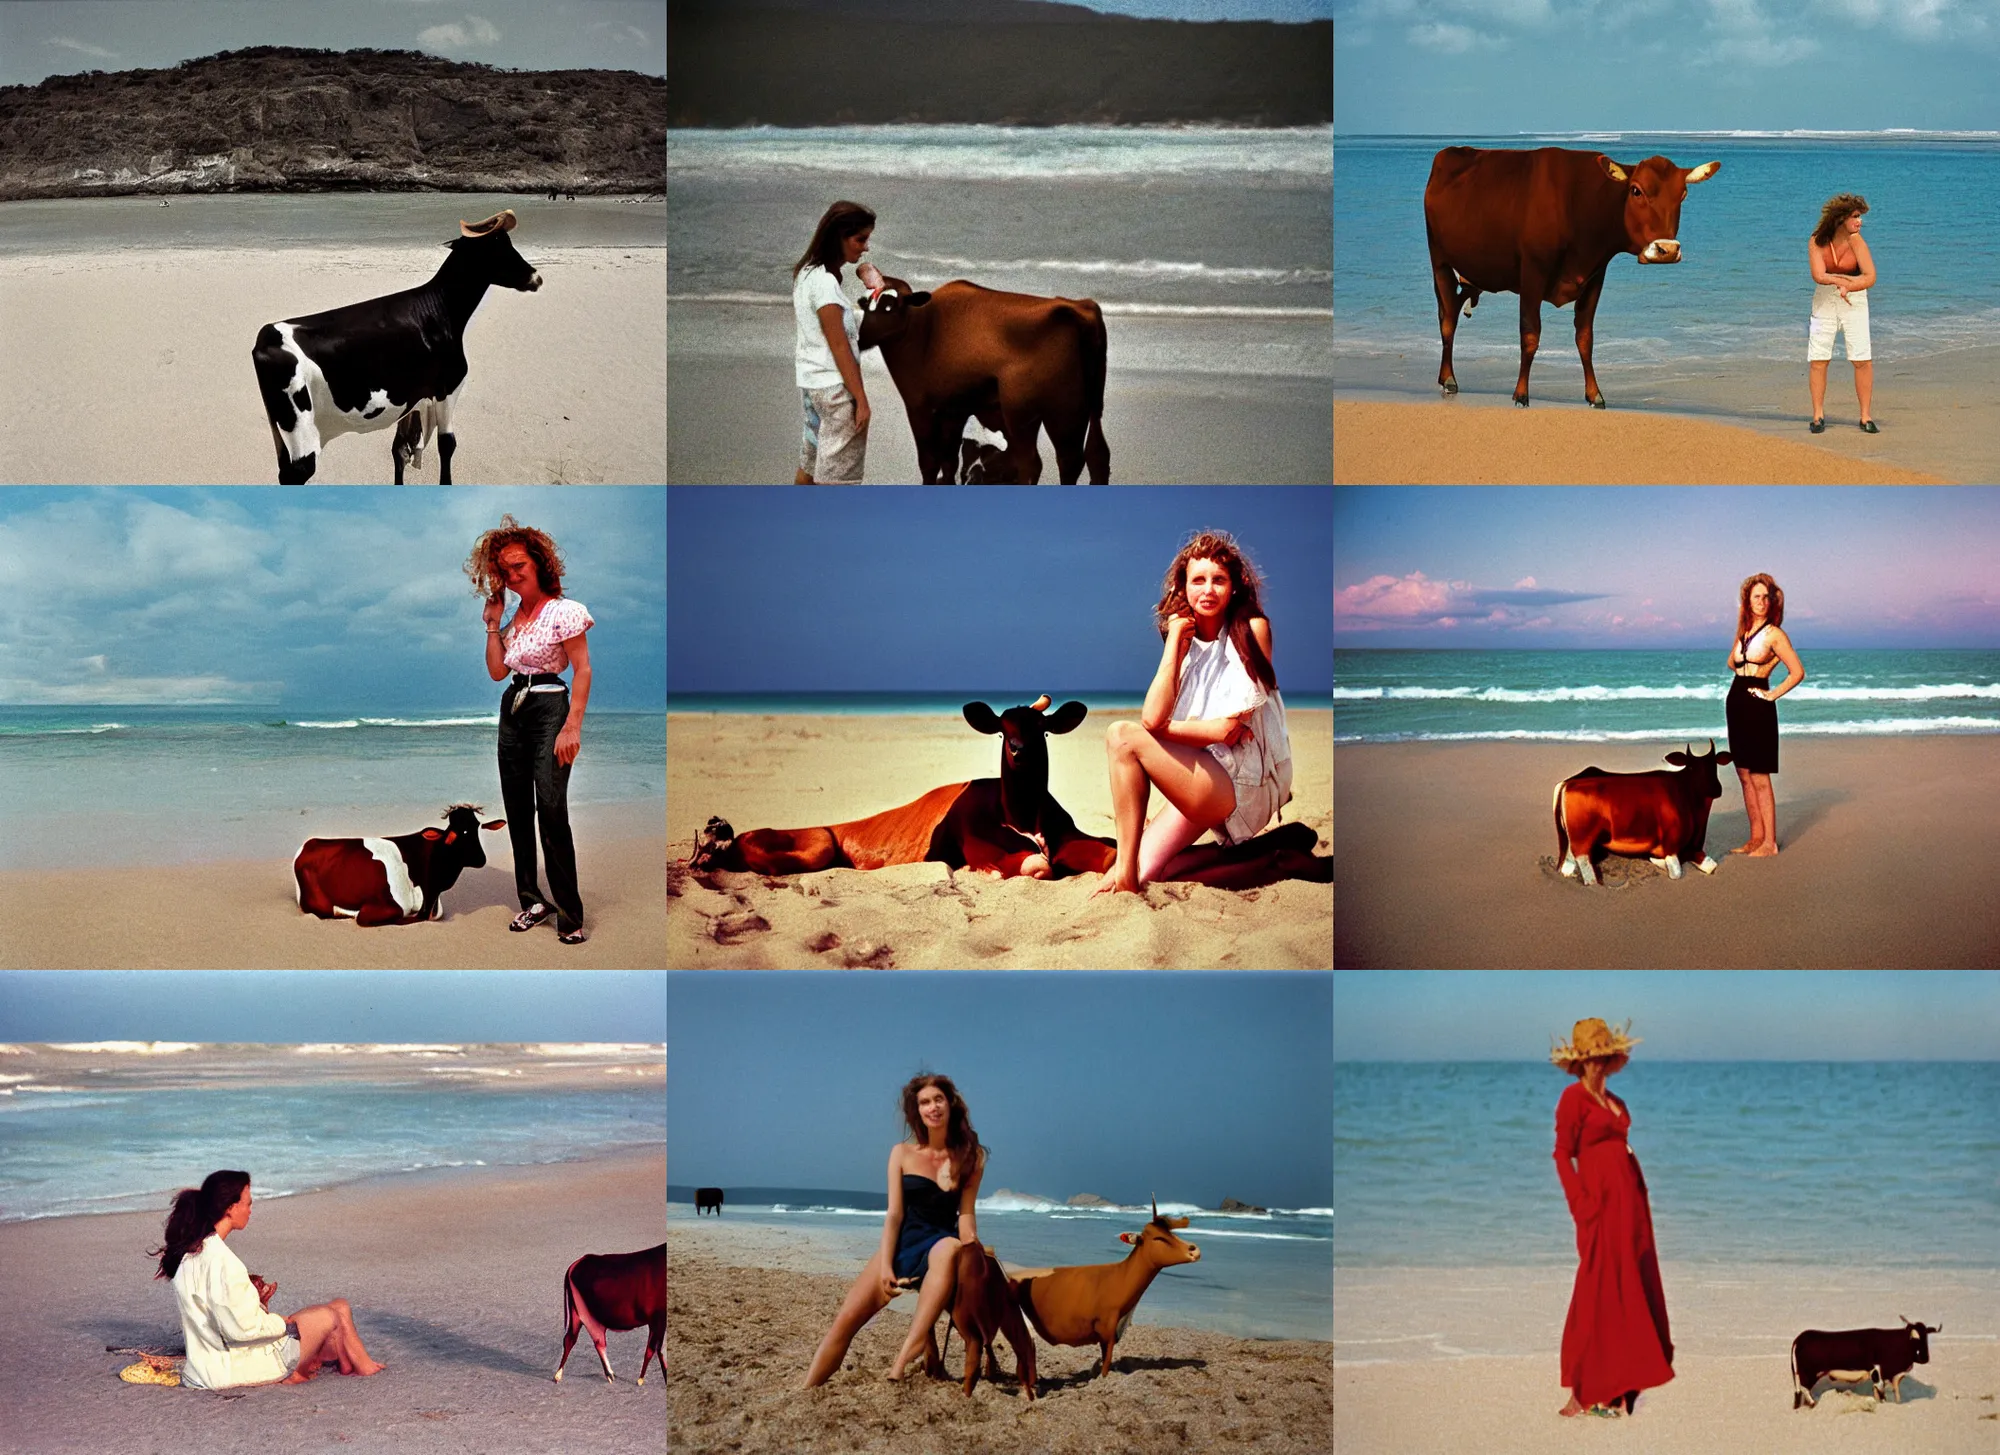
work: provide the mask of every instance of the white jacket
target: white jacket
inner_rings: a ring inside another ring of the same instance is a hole
[[[172,1279],[180,1311],[187,1353],[181,1380],[186,1387],[213,1389],[281,1380],[292,1371],[286,1359],[290,1350],[283,1317],[265,1310],[242,1262],[222,1238],[211,1233],[197,1250],[183,1257]]]

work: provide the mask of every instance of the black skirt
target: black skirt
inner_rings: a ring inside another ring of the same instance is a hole
[[[1730,753],[1734,767],[1745,772],[1769,774],[1778,772],[1778,723],[1775,703],[1750,696],[1752,688],[1768,690],[1770,678],[1737,675],[1733,680],[1725,704]]]

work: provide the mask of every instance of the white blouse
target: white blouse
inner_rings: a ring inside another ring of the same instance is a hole
[[[1282,697],[1275,689],[1268,692],[1243,663],[1226,631],[1210,643],[1192,636],[1181,669],[1179,689],[1171,718],[1182,721],[1233,717],[1247,711],[1250,735],[1238,744],[1215,743],[1206,746],[1240,790],[1280,778],[1289,785],[1291,755]]]
[[[284,1318],[265,1310],[242,1262],[219,1235],[210,1234],[198,1249],[183,1257],[172,1279],[180,1311],[187,1353],[181,1379],[185,1386],[210,1390],[282,1379],[292,1371],[286,1359],[288,1341]]]
[[[583,604],[567,596],[545,600],[537,615],[525,623],[520,621],[518,611],[503,635],[503,665],[519,674],[560,673],[570,665],[569,653],[564,643],[594,627],[594,621]]]

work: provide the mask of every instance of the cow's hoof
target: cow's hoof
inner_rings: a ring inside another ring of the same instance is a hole
[[[1517,396],[1513,399],[1513,403],[1518,407],[1524,408],[1529,407],[1530,400],[1525,396]]]
[[[1600,395],[1599,397],[1586,400],[1592,407],[1600,410],[1607,408],[1606,402]]]
[[[1459,387],[1455,379],[1443,381],[1440,384],[1441,392],[1446,395],[1456,395],[1459,391]]]

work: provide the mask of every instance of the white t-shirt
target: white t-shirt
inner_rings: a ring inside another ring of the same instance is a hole
[[[843,325],[858,364],[860,354],[858,336],[863,315],[859,306],[848,299],[842,290],[839,279],[815,262],[801,271],[795,280],[793,298],[796,325],[795,380],[800,389],[819,389],[842,385],[842,380],[817,312],[831,303],[843,308]]]
[[[1282,698],[1275,690],[1267,692],[1240,659],[1226,631],[1210,643],[1192,636],[1182,665],[1178,693],[1171,716],[1176,721],[1228,718],[1249,711],[1250,736],[1235,745],[1213,743],[1207,748],[1238,785],[1249,787],[1280,776],[1289,781],[1290,748]]]

